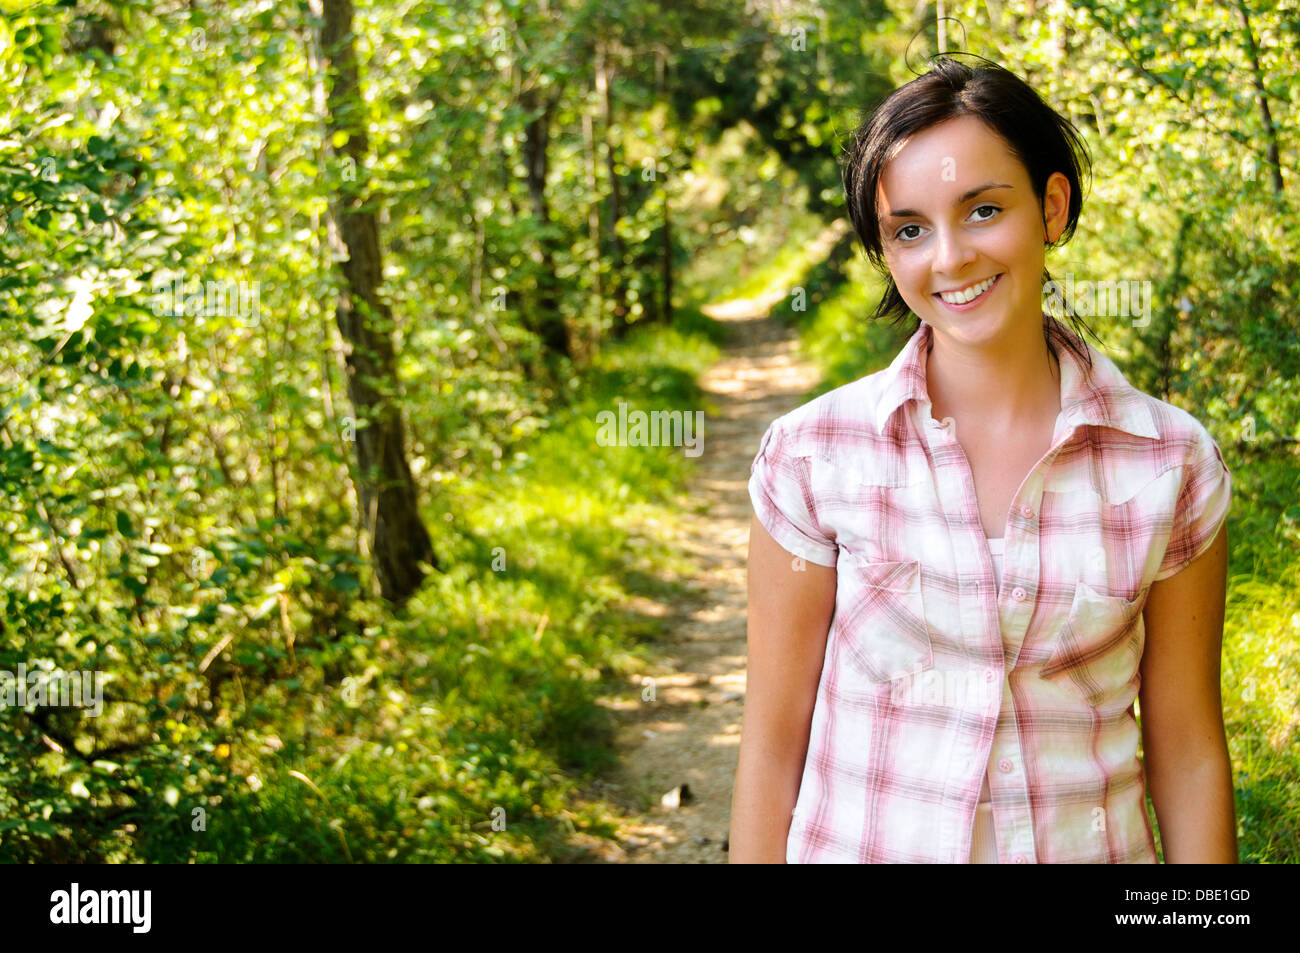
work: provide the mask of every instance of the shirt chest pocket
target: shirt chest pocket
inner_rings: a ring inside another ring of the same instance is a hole
[[[1118,695],[1126,707],[1136,693],[1136,683],[1143,649],[1144,631],[1141,614],[1145,601],[1145,592],[1133,600],[1100,592],[1079,581],[1069,612],[1053,651],[1039,673],[1043,679],[1069,679],[1093,707]]]
[[[932,668],[933,657],[921,586],[921,566],[919,561],[866,562],[842,548],[837,568],[836,606],[832,630],[848,662],[872,682],[883,682]]]

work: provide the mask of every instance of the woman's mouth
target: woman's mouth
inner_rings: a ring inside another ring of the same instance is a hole
[[[934,293],[934,297],[951,310],[958,311],[966,311],[978,306],[984,302],[991,294],[998,284],[1003,274],[999,274],[972,285],[967,288],[957,292]],[[971,297],[973,292],[979,292],[975,296]]]

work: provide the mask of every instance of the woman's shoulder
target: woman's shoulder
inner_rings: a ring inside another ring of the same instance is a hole
[[[1182,473],[1177,484],[1182,488],[1229,482],[1230,473],[1220,447],[1208,428],[1195,414],[1176,404],[1131,387],[1125,397],[1151,419],[1150,439],[1135,439],[1127,434],[1116,434],[1115,439],[1103,443],[1110,447],[1110,466],[1105,468],[1103,479],[1115,499],[1127,499],[1135,493],[1133,488],[1174,471]]]
[[[907,445],[892,434],[883,435],[877,430],[878,410],[887,385],[885,371],[878,371],[836,388],[810,400],[774,421],[764,438],[763,450],[788,458],[802,458],[812,469],[809,478],[818,483],[817,475],[835,485],[847,478],[854,482],[886,486],[907,483]]]
[[[1103,402],[1107,404],[1111,418],[1129,432],[1142,434],[1155,442],[1151,445],[1162,457],[1172,458],[1214,442],[1208,428],[1191,411],[1135,387],[1119,369],[1111,358],[1093,349],[1094,361],[1106,369],[1101,373]]]
[[[816,455],[829,458],[835,456],[847,446],[871,441],[878,437],[874,424],[874,411],[884,383],[885,370],[881,370],[835,388],[809,400],[773,421],[769,430],[780,434],[789,452],[800,455]]]
[[[1192,412],[1178,405],[1135,389],[1134,393],[1150,413],[1163,452],[1171,456],[1175,456],[1214,444],[1214,439],[1207,426]]]

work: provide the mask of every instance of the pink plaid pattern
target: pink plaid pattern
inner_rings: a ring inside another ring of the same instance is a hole
[[[1174,575],[1207,549],[1228,513],[1232,481],[1216,442],[1190,413],[1132,388],[1111,360],[1093,348],[1091,376],[1070,351],[1059,347],[1062,405],[1051,448],[1020,486],[1007,516],[1002,586],[997,586],[967,459],[958,441],[931,416],[925,373],[932,328],[924,322],[889,367],[816,398],[771,423],[752,465],[749,491],[759,522],[794,556],[837,569],[837,595],[811,726],[810,743],[786,846],[790,863],[968,863],[978,798],[988,769],[999,863],[1155,863],[1134,709],[1144,637],[1143,610],[1150,583]]]

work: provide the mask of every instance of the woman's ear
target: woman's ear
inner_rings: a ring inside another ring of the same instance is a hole
[[[1070,183],[1063,173],[1055,172],[1049,178],[1046,184],[1043,205],[1045,240],[1049,243],[1055,242],[1064,231],[1069,215]]]

